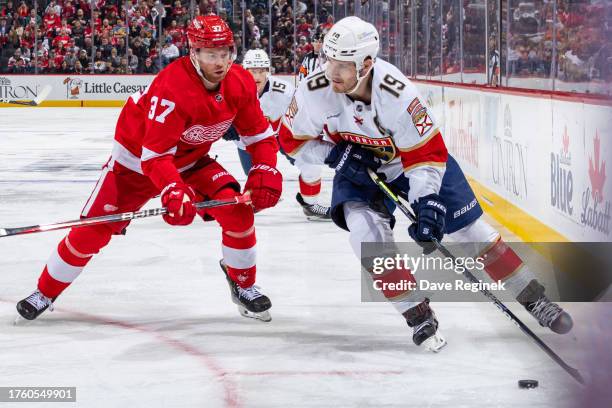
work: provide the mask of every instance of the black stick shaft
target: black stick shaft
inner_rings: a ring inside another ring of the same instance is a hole
[[[495,306],[520,328],[522,332],[532,339],[541,349],[579,383],[584,384],[584,379],[578,370],[570,366],[530,329],[492,293],[488,290],[484,288],[479,291],[496,305]],[[370,177],[377,185],[396,205],[412,222],[416,222],[416,218],[410,209],[409,209],[400,201],[398,197],[375,172],[369,170]],[[455,256],[441,243],[435,239],[433,241],[439,251],[446,257],[456,260]],[[463,273],[467,280],[473,283],[480,283],[478,279],[469,271],[466,268]]]
[[[63,229],[73,227],[78,227],[117,222],[162,215],[167,212],[166,208],[156,208],[132,212],[128,212],[117,214],[66,221],[50,224],[11,228],[0,228],[0,238],[4,237],[34,233]],[[244,203],[248,203],[250,199],[246,194],[232,199],[220,200],[213,200],[195,203],[196,209],[203,209]]]

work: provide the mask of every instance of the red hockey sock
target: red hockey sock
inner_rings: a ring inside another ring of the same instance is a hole
[[[86,265],[96,253],[109,242],[113,231],[103,226],[85,227],[72,229],[68,235],[59,244],[56,250],[52,252],[40,277],[38,283],[38,288],[42,294],[50,298],[58,297],[80,274]]]
[[[321,179],[317,180],[313,182],[307,182],[303,180],[301,176],[299,178],[299,187],[300,193],[304,199],[305,203],[312,204],[316,203],[316,197],[320,194],[321,188]]]
[[[252,208],[247,205],[240,204],[212,209],[208,212],[215,218],[222,228],[222,248],[223,256],[230,278],[240,286],[244,288],[252,286],[255,282],[256,274],[256,239],[254,223],[254,216]],[[215,195],[214,199],[222,199],[236,196],[238,193],[229,189],[224,189]]]
[[[506,244],[500,237],[485,251],[480,256],[483,260],[487,274],[495,281],[500,280],[504,280],[508,278],[520,269],[523,263],[520,257],[515,253],[513,249]]]

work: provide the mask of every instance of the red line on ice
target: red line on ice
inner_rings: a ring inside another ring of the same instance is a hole
[[[226,375],[241,376],[306,376],[310,375],[323,376],[356,376],[379,375],[400,375],[405,373],[403,371],[395,370],[331,370],[327,371],[264,371],[258,372],[238,371],[225,373]]]
[[[204,365],[207,369],[213,373],[215,377],[222,385],[224,392],[224,401],[226,406],[230,408],[236,408],[240,407],[237,394],[237,386],[228,377],[229,373],[222,369],[214,360],[211,356],[184,342],[164,335],[146,327],[123,321],[70,310],[63,308],[55,308],[57,310],[78,316],[84,319],[125,329],[148,334],[152,336],[161,342],[171,347],[194,357]],[[17,303],[15,302],[0,298],[0,301],[7,303]]]

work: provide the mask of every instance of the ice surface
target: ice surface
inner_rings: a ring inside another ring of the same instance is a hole
[[[281,156],[278,163],[285,176],[283,200],[277,207],[257,215],[258,257],[258,282],[273,301],[273,321],[267,324],[240,317],[230,299],[226,282],[217,264],[220,256],[220,229],[213,223],[197,223],[188,227],[167,227],[160,218],[134,221],[125,237],[117,237],[90,264],[78,280],[58,299],[56,310],[25,326],[12,327],[16,301],[31,293],[47,256],[65,233],[60,231],[0,239],[0,386],[76,386],[79,407],[448,407],[568,407],[578,386],[489,303],[433,303],[449,345],[439,354],[429,354],[411,344],[411,330],[389,304],[361,304],[358,267],[347,240],[347,234],[328,223],[307,223],[294,197],[297,190],[297,171]],[[77,218],[110,152],[118,109],[0,109],[0,226],[21,226]],[[562,337],[542,328],[515,304],[511,308],[569,362],[577,366],[581,360],[581,343],[590,327],[578,318],[574,332]],[[244,181],[234,145],[221,140],[211,151],[227,169]],[[518,379],[539,379],[539,389],[519,390]],[[331,173],[326,170],[323,191],[328,200]],[[399,220],[396,236],[404,239],[405,220]],[[569,310],[587,312],[587,305],[571,304]],[[158,207],[160,202],[154,199],[149,206]]]

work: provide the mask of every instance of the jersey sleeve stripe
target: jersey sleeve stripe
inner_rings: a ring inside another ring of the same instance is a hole
[[[402,164],[405,172],[419,166],[433,166],[444,167],[446,164],[448,156],[448,152],[441,134],[438,132],[426,143],[420,146],[419,148],[408,151],[400,151]]]
[[[115,141],[113,147],[111,155],[114,160],[129,169],[140,174],[144,174],[143,173],[140,160],[137,156],[133,154],[125,147],[117,141]]]
[[[406,148],[404,148],[398,147],[401,152],[406,152],[406,153],[420,148],[420,147],[424,145],[439,134],[440,134],[439,130],[436,128],[431,132],[429,136],[425,138],[418,143],[410,147]]]
[[[250,136],[246,136],[240,135],[240,140],[245,144],[243,145],[248,146],[258,142],[265,139],[269,137],[273,137],[275,133],[274,132],[271,126],[268,126],[266,130],[262,133]]]
[[[308,141],[318,139],[315,137],[304,135],[293,135],[292,131],[287,127],[283,120],[281,124],[279,131],[279,142],[283,150],[290,156],[296,155],[299,151]]]
[[[146,161],[167,155],[175,155],[176,151],[177,151],[177,147],[175,146],[162,153],[158,153],[143,146],[142,149],[141,157],[141,161]]]
[[[432,162],[422,162],[406,167],[402,168],[405,173],[419,167],[427,167],[425,166],[434,167],[446,167],[446,163],[436,162],[430,161]]]

